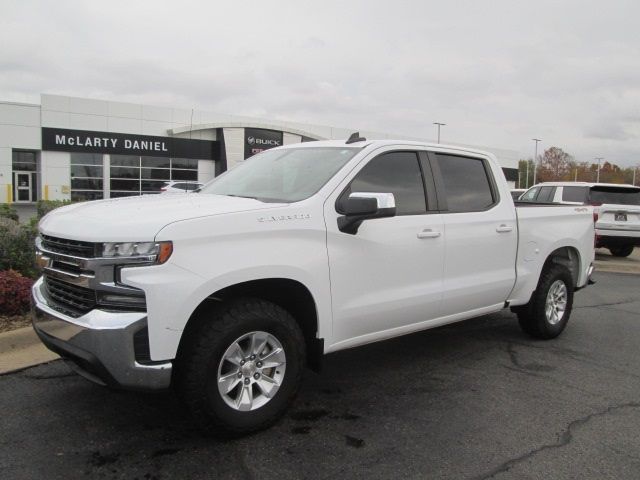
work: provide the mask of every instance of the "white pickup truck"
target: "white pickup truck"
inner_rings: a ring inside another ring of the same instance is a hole
[[[515,206],[499,164],[492,155],[471,149],[403,141],[370,141],[352,136],[348,141],[313,142],[271,149],[250,159],[204,186],[199,192],[182,196],[149,196],[73,204],[51,212],[40,222],[36,253],[44,275],[33,285],[33,325],[44,344],[72,363],[81,374],[98,383],[130,389],[163,389],[174,386],[199,424],[209,431],[239,434],[266,427],[280,417],[295,396],[306,364],[317,369],[324,354],[512,308],[526,333],[545,340],[560,335],[569,320],[574,291],[588,285],[594,262],[594,228],[592,210],[589,206]]]

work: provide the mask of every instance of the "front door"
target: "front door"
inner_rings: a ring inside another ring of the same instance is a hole
[[[13,181],[14,189],[14,202],[32,202],[32,172],[24,172],[16,171],[13,173],[14,177]]]
[[[427,207],[422,170],[416,151],[390,151],[379,155],[367,162],[349,183],[333,196],[325,204],[325,218],[327,222],[327,242],[331,283],[333,318],[332,349],[339,349],[405,333],[413,325],[439,317],[441,297],[444,251],[443,215]],[[337,226],[341,201],[354,192],[394,193],[397,212],[395,217],[366,220],[360,226],[356,234],[342,233]]]

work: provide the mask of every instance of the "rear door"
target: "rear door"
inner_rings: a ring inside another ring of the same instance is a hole
[[[466,312],[504,303],[516,281],[515,266],[517,243],[517,225],[514,205],[509,198],[501,198],[487,158],[439,153],[430,153],[438,195],[438,201],[443,214],[445,232],[446,236],[442,310],[443,316]]]

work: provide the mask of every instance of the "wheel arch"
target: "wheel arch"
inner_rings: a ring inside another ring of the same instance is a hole
[[[514,312],[521,307],[528,305],[538,286],[541,277],[550,264],[558,264],[567,268],[571,274],[574,289],[576,289],[580,281],[580,275],[583,270],[582,266],[584,262],[580,254],[579,249],[572,245],[565,244],[550,251],[545,260],[535,271],[530,271],[524,284],[520,289],[520,291],[512,294],[508,302]]]
[[[556,249],[549,254],[543,266],[541,273],[551,264],[559,264],[565,266],[571,274],[573,281],[573,286],[575,289],[578,285],[582,268],[582,261],[578,249],[571,246],[565,246]]]
[[[181,353],[189,340],[202,322],[210,321],[210,316],[220,304],[242,297],[259,298],[273,303],[288,311],[299,325],[305,340],[307,352],[307,363],[310,368],[316,371],[320,371],[324,349],[324,339],[318,338],[319,324],[319,318],[317,304],[309,288],[299,281],[288,278],[263,278],[254,280],[245,281],[230,285],[213,292],[201,301],[188,319],[179,343],[176,358],[180,358]]]

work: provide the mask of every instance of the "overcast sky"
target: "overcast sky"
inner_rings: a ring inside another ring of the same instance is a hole
[[[527,1],[508,0],[492,1],[376,1],[184,1],[3,1],[0,22],[0,100],[39,102],[40,92],[163,105],[395,133],[435,139],[435,121],[444,122],[442,141],[511,149],[532,157],[535,137],[542,138],[541,149],[559,145],[581,162],[600,156],[622,165],[640,164],[640,4],[637,0]]]

